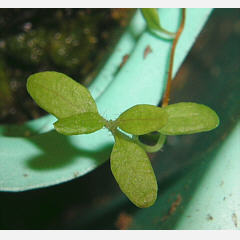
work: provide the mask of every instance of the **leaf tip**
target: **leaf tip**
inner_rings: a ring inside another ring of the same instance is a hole
[[[157,196],[157,191],[153,193],[150,194],[152,195],[145,197],[147,198],[140,199],[142,200],[136,203],[134,203],[137,207],[142,208],[147,208],[152,206],[156,202]]]

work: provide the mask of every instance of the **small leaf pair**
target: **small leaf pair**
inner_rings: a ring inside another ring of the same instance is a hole
[[[159,131],[160,135],[159,140],[159,147],[153,151],[159,150],[165,140],[165,135],[189,134],[199,132],[208,131],[218,126],[219,120],[217,114],[211,109],[203,105],[194,103],[179,103],[170,105],[164,108],[143,104],[134,106],[124,112],[114,121],[104,119],[98,112],[96,104],[88,89],[73,80],[69,77],[61,73],[53,72],[43,72],[29,76],[27,83],[27,90],[38,105],[59,119],[54,124],[55,129],[60,133],[65,135],[88,134],[96,131],[104,127],[108,128],[114,136],[115,142],[110,158],[111,168],[113,174],[121,189],[134,204],[139,207],[149,207],[154,203],[157,197],[157,181],[149,159],[147,154],[148,148],[138,141],[138,136],[150,133],[154,131]],[[132,137],[127,136],[123,131],[132,135]]]
[[[118,126],[123,130],[134,135],[143,135],[152,132],[157,131],[164,135],[183,135],[209,131],[215,128],[219,125],[219,119],[217,114],[210,108],[204,105],[191,102],[182,102],[180,103],[172,104],[162,108],[150,105],[137,105],[129,109],[125,112],[121,114],[119,118],[116,121]]]

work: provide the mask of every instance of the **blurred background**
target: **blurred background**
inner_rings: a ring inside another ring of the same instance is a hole
[[[28,95],[25,88],[27,78],[30,74],[41,71],[52,70],[63,72],[87,86],[94,77],[124,30],[135,10],[122,9],[0,9],[0,124],[20,124],[28,120],[38,118],[46,113],[37,107]],[[128,201],[126,197],[121,193],[110,171],[109,162],[107,162],[89,174],[72,181],[51,187],[18,193],[0,192],[0,229],[126,229],[131,227],[134,215],[140,210]],[[227,101],[225,95],[229,99],[240,90],[239,80],[240,66],[240,9],[215,9],[206,24],[184,62],[173,83],[171,97],[171,103],[182,101],[192,101],[207,104],[209,99],[215,97],[214,90],[218,88],[218,79],[224,76],[225,85],[230,86],[218,92],[219,102],[213,108],[219,113],[224,128],[230,131],[240,115],[240,108],[232,108],[231,112],[221,115],[235,100]],[[163,152],[151,156],[160,187],[159,196],[175,181],[195,163],[185,161],[181,161],[189,151],[188,147],[190,143],[207,136],[203,133],[197,137],[187,136],[179,138],[169,138]],[[176,148],[174,153],[167,154],[173,144]],[[223,133],[219,133],[217,139],[224,139]],[[204,148],[199,145],[199,152]],[[211,133],[207,138],[211,141]]]
[[[65,73],[83,84],[88,85],[96,75],[99,70],[104,63],[129,21],[135,10],[133,9],[0,9],[0,98],[0,123],[22,123],[25,121],[38,118],[45,114],[32,100],[27,93],[26,88],[26,81],[29,75],[37,72],[51,70]]]

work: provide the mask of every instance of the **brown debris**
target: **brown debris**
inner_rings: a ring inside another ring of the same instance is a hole
[[[78,175],[80,175],[78,171],[77,171],[73,173],[73,176],[76,178],[80,176]]]
[[[123,56],[122,61],[119,67],[120,70],[125,64],[129,58],[129,54],[127,54]]]
[[[182,198],[180,194],[178,194],[177,197],[176,201],[172,203],[171,207],[169,211],[170,216],[171,215],[176,211],[177,207],[181,204],[182,200]]]
[[[150,46],[151,45],[147,45],[147,46],[144,51],[144,60],[151,52],[152,54],[152,50]]]
[[[166,219],[171,216],[173,214],[174,214],[177,209],[177,207],[181,204],[182,200],[182,198],[180,194],[178,194],[177,197],[177,199],[172,203],[167,215],[163,216],[161,220],[162,221],[168,220]]]
[[[130,226],[132,224],[132,220],[133,220],[131,216],[128,214],[124,212],[122,212],[118,217],[118,218],[115,224],[118,229],[123,230],[127,230]]]
[[[209,213],[207,216],[207,220],[212,221],[213,219],[213,218]]]
[[[238,226],[238,219],[236,213],[233,213],[232,215],[232,219],[234,224],[237,229]]]

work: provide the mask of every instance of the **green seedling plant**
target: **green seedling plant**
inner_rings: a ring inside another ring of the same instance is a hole
[[[213,110],[206,106],[201,104],[189,102],[184,102],[168,105],[170,90],[170,86],[173,56],[176,43],[184,26],[185,10],[183,10],[183,20],[174,40],[170,62],[169,78],[163,101],[162,107],[146,104],[141,104],[133,106],[125,111],[115,120],[108,120],[101,116],[98,111],[97,106],[88,89],[64,74],[50,71],[37,73],[30,76],[27,81],[27,89],[29,93],[38,105],[58,119],[54,124],[56,131],[62,134],[67,135],[90,134],[103,128],[107,128],[112,134],[115,141],[110,158],[111,171],[123,193],[137,206],[141,208],[145,208],[153,205],[157,197],[158,186],[155,175],[148,156],[148,152],[155,152],[160,150],[164,144],[167,135],[177,135],[190,134],[209,131],[217,127],[219,123],[219,119],[217,115]],[[145,144],[139,140],[139,135],[146,135],[153,132],[158,132],[158,138],[157,142],[153,147]]]

